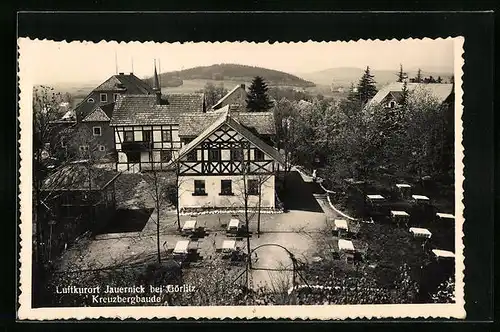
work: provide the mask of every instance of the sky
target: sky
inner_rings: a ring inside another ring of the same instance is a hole
[[[373,69],[398,70],[400,62],[407,69],[420,68],[431,70],[438,68],[453,70],[453,39],[439,39],[374,41],[285,43],[170,43],[136,42],[128,43],[106,42],[95,43],[85,42],[70,42],[38,41],[29,43],[25,51],[37,56],[32,56],[29,65],[35,84],[45,84],[71,82],[86,82],[101,81],[118,72],[133,72],[141,78],[152,76],[154,59],[164,72],[222,63],[232,63],[264,67],[296,74],[318,71],[338,67],[356,67],[363,68],[368,65]]]

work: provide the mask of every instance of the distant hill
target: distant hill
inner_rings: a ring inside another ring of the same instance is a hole
[[[202,79],[207,80],[222,81],[236,81],[247,82],[251,81],[254,76],[262,76],[267,82],[269,86],[277,86],[308,87],[315,87],[314,83],[303,79],[297,76],[284,72],[265,68],[235,64],[215,64],[210,66],[203,66],[186,69],[179,71],[162,73],[159,75],[161,80],[162,86],[169,87],[174,87],[182,85],[184,80],[198,80]],[[152,77],[146,80],[148,83],[153,84]]]
[[[349,67],[341,67],[337,68],[332,68],[320,71],[307,73],[301,73],[300,76],[317,84],[324,85],[331,85],[347,87],[352,83],[357,84],[363,74],[364,70],[363,68]],[[379,70],[373,69],[371,72],[376,82],[379,87],[396,81],[397,77],[396,74],[398,70]],[[440,76],[444,81],[448,81],[452,75],[452,71],[437,71],[437,68],[433,68],[429,71],[422,67],[422,76],[425,77],[432,76],[436,78]],[[407,70],[409,77],[415,77],[418,69],[419,68]]]

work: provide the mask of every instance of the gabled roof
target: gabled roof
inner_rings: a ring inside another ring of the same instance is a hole
[[[237,120],[242,125],[249,129],[254,131],[260,135],[271,135],[275,134],[274,114],[271,112],[247,112],[233,111],[229,109],[229,105],[217,110],[201,114],[197,114],[195,113],[183,115],[180,119],[179,124],[179,136],[195,137],[202,133],[207,128],[223,113],[229,112],[231,117]]]
[[[223,103],[237,91],[241,89],[242,89],[246,92],[244,83],[236,86],[224,96],[215,104],[212,107],[213,110],[219,109]]]
[[[443,103],[453,92],[453,84],[447,84],[431,83],[427,84],[421,83],[407,83],[407,88],[409,92],[414,91],[422,91],[427,92],[436,99],[439,103]],[[381,103],[387,96],[388,94],[393,93],[401,92],[403,89],[404,83],[397,82],[388,85],[379,90],[375,96],[366,104],[369,106]]]
[[[92,166],[88,166],[85,161],[79,161],[63,166],[45,179],[42,185],[42,191],[58,191],[62,190],[67,191],[75,191],[100,190],[104,189],[118,177],[120,173],[110,170]]]
[[[282,165],[285,165],[283,158],[279,152],[256,136],[241,124],[234,118],[232,116],[230,112],[226,112],[222,113],[219,113],[219,117],[207,127],[204,131],[188,144],[181,148],[177,160],[183,157],[224,124],[226,124],[245,138],[253,145]]]
[[[112,76],[96,88],[95,87],[94,91],[125,91],[129,94],[149,94],[153,93],[153,89],[147,83],[140,79],[132,73],[126,74],[120,73],[120,74]]]
[[[84,118],[83,117],[82,122],[105,122],[110,121],[110,117],[103,111],[101,107],[96,107],[95,109]]]
[[[111,126],[132,125],[155,125],[178,124],[180,117],[184,114],[194,112],[203,112],[203,94],[199,93],[193,93],[191,94],[174,94],[165,96],[169,104],[163,105],[157,104],[155,95],[120,95],[117,100],[110,123]]]

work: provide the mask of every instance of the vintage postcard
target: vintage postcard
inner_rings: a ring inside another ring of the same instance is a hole
[[[375,40],[287,43],[172,43],[62,42],[19,38],[20,206],[20,278],[18,319],[25,320],[120,318],[277,319],[465,318],[464,293],[463,197],[462,96],[463,37],[433,39]]]

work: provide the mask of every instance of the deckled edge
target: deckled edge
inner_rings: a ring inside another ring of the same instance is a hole
[[[31,145],[32,129],[32,114],[31,109],[32,89],[26,89],[34,84],[29,78],[29,56],[36,56],[36,52],[28,52],[28,46],[41,42],[68,43],[64,41],[55,41],[25,38],[18,38],[19,125],[20,173],[19,181],[20,219],[19,230],[20,244],[19,263],[19,298],[18,320],[79,320],[104,318],[125,320],[130,319],[277,319],[324,320],[395,318],[415,318],[419,319],[442,318],[455,318],[462,319],[466,317],[464,294],[464,255],[463,230],[464,216],[463,191],[464,149],[461,141],[457,144],[457,132],[463,140],[463,107],[462,98],[464,93],[462,89],[464,41],[462,36],[441,38],[363,39],[345,41],[331,41],[343,43],[372,42],[396,42],[410,40],[437,40],[454,39],[455,109],[455,124],[455,163],[456,249],[456,282],[455,286],[456,304],[419,304],[300,306],[244,306],[180,307],[104,307],[70,308],[32,308],[31,297],[31,270],[32,244],[31,237],[32,217],[31,210],[32,194],[31,181],[22,181],[22,179],[32,179],[32,149]],[[151,41],[145,42],[133,41],[120,43],[111,41],[116,44],[164,44]],[[236,43],[259,44],[270,42],[204,42],[212,44],[232,44]],[[109,42],[103,40],[98,43],[86,41],[72,41],[68,44],[75,43],[104,44]],[[331,43],[326,41],[318,42],[309,40],[305,42],[295,42],[291,44],[320,43]],[[177,42],[169,44],[186,44],[195,42]],[[22,222],[25,217],[30,221]]]

